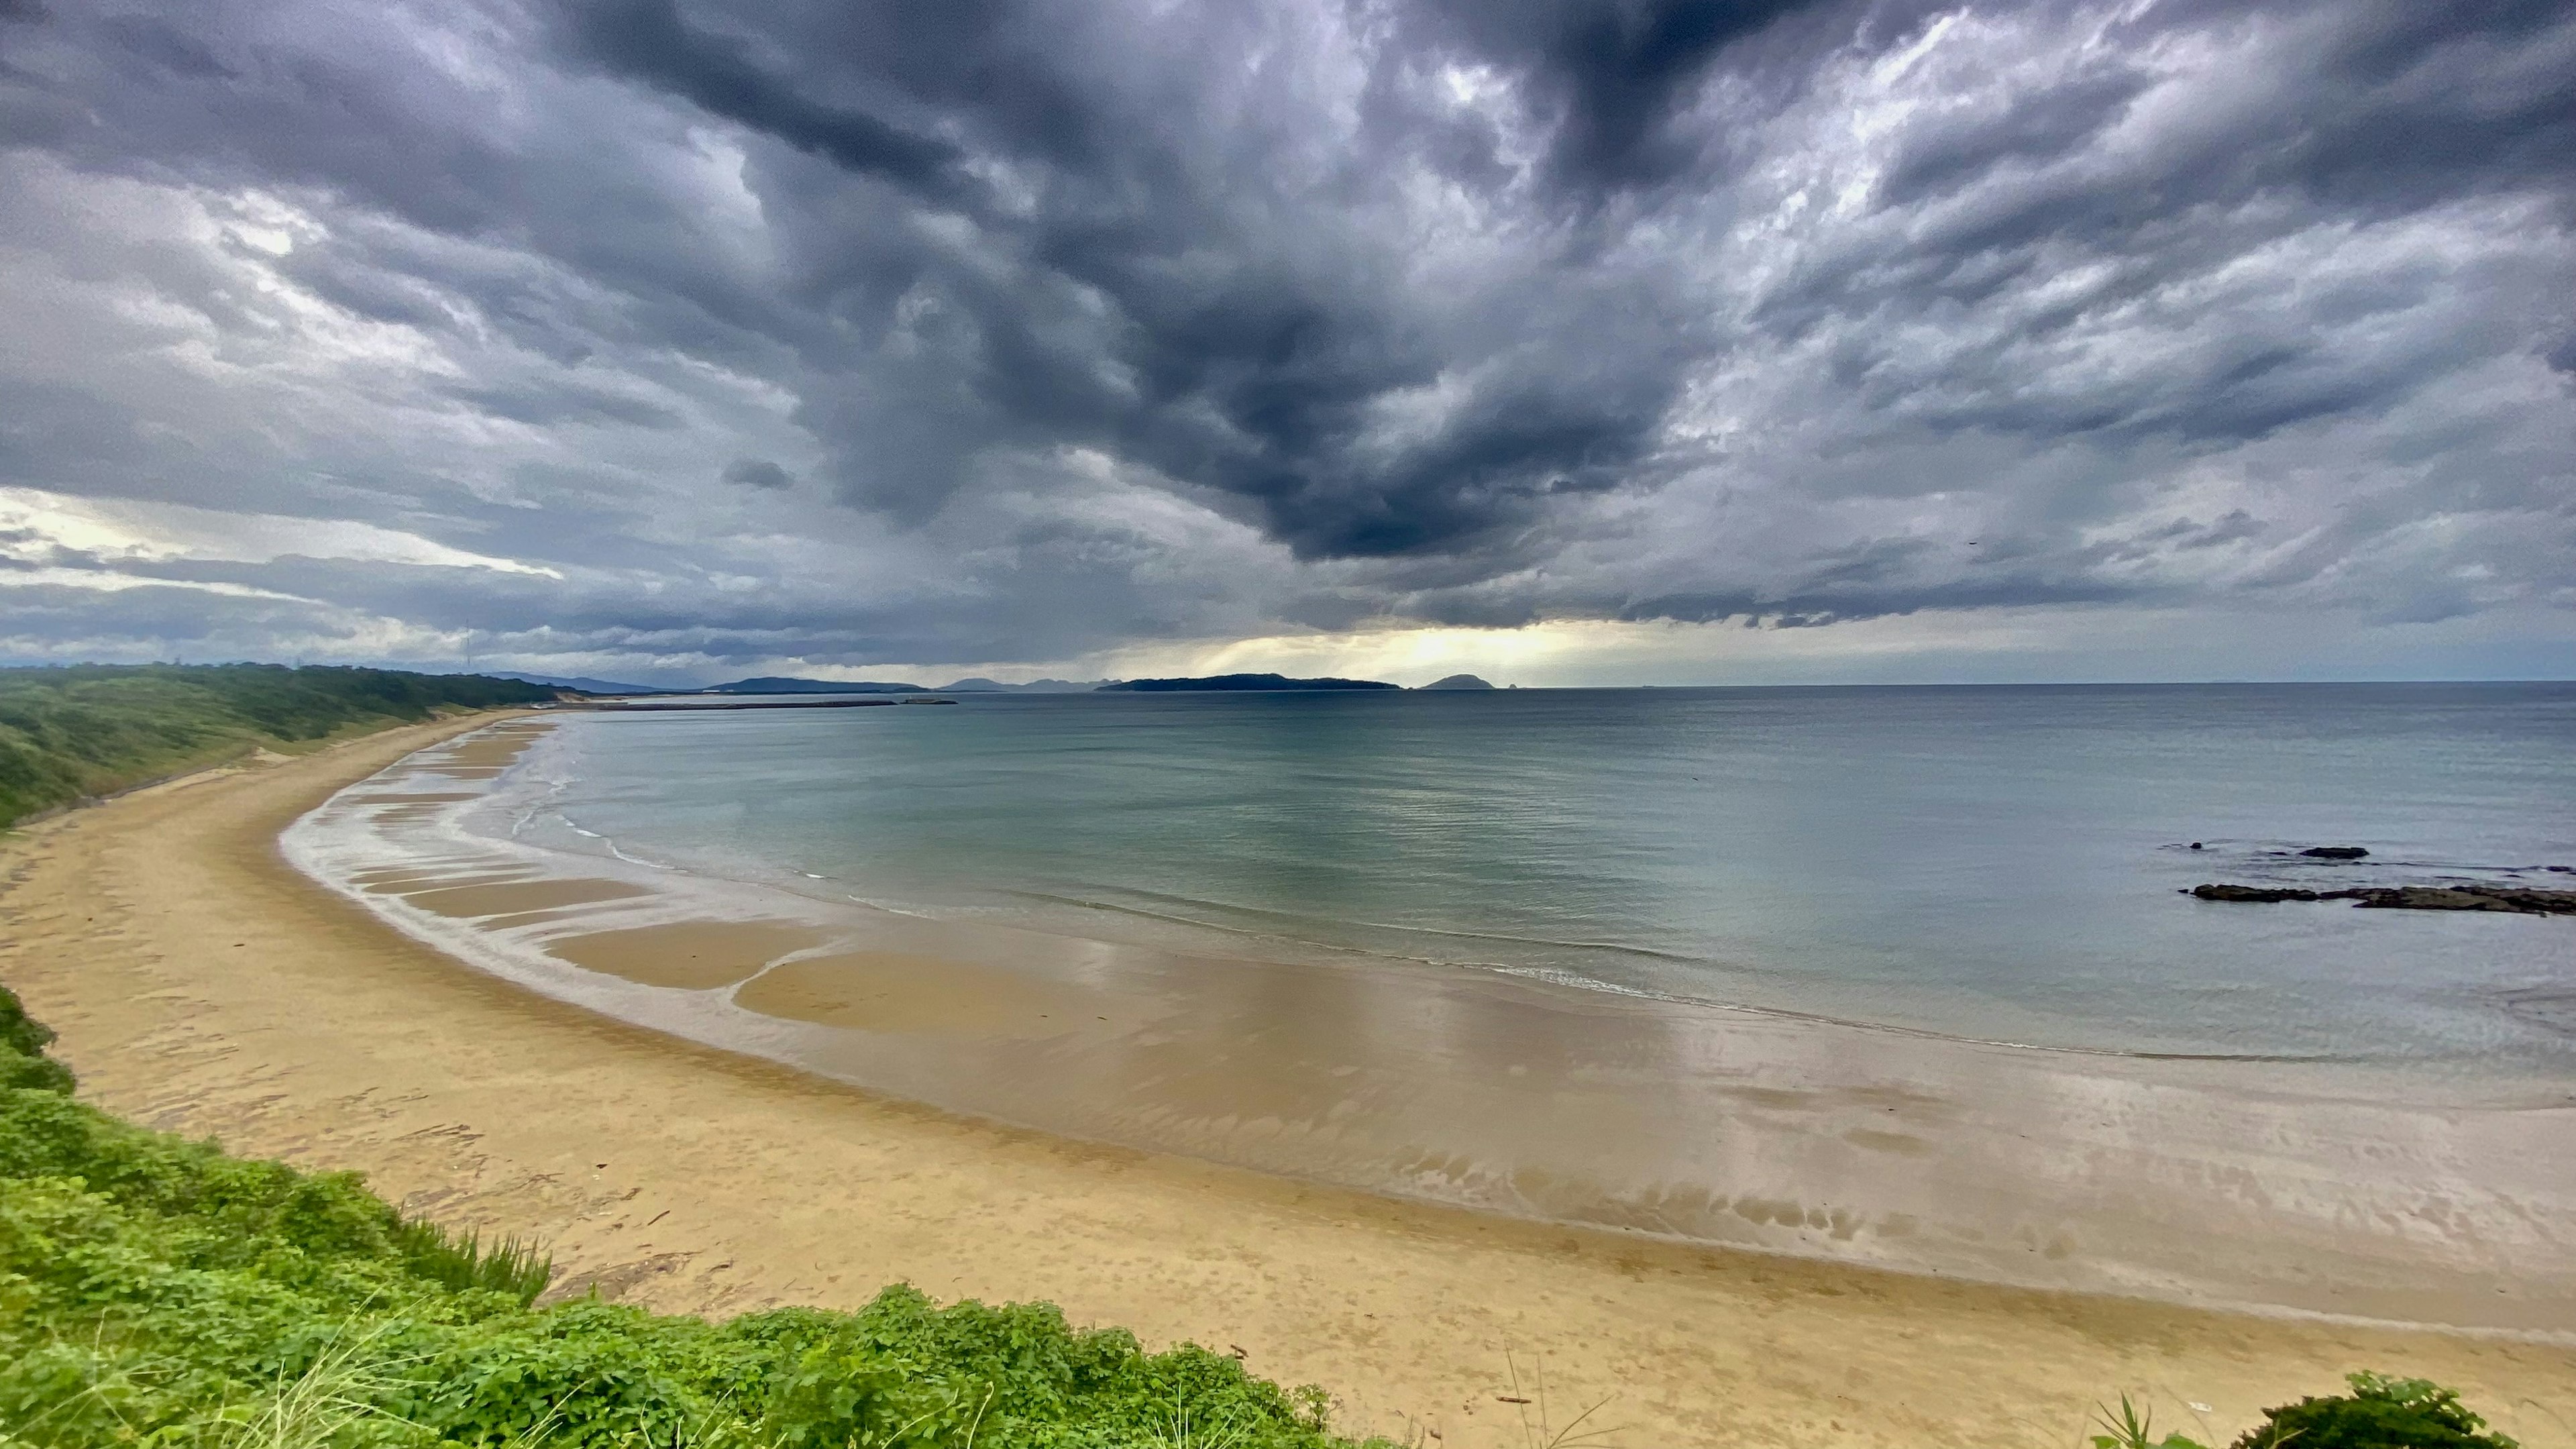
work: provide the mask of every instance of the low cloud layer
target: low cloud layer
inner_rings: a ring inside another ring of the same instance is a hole
[[[351,657],[702,679],[764,666],[1049,665],[1312,637],[1698,625],[1849,630],[1900,617],[1969,638],[2018,616],[2061,621],[2071,671],[2114,672],[2157,620],[2264,618],[2374,659],[2362,636],[2482,639],[2501,663],[2569,658],[2576,602],[2576,10],[2562,3],[1686,3],[1682,0],[1366,0],[1189,7],[1020,0],[865,6],[830,0],[444,0],[437,5],[46,0],[0,17],[0,657]]]

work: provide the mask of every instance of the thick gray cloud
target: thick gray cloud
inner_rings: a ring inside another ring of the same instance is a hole
[[[1845,3],[1841,0],[1360,0],[1197,7],[993,0],[926,6],[794,0],[513,0],[348,8],[295,0],[50,0],[0,9],[0,453],[0,652],[485,658],[603,672],[719,672],[737,663],[1048,662],[1144,644],[1395,625],[1732,619],[1809,626],[1932,612],[2270,610],[2367,629],[2509,615],[2545,644],[2576,631],[2576,8],[2563,3]]]
[[[722,476],[726,482],[753,488],[776,490],[791,487],[793,481],[784,469],[774,461],[746,457],[737,459],[726,466]]]

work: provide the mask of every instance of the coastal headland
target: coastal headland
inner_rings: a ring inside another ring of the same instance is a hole
[[[789,1302],[852,1307],[899,1279],[942,1299],[1055,1300],[1077,1321],[1126,1325],[1152,1344],[1188,1338],[1242,1356],[1264,1376],[1321,1383],[1341,1400],[1343,1426],[1464,1449],[1522,1442],[1519,1399],[1541,1372],[1558,1422],[1596,1401],[1614,1444],[1976,1445],[2072,1442],[2095,1403],[2126,1390],[2154,1401],[2164,1423],[2223,1440],[2269,1404],[2334,1389],[2345,1371],[2370,1367],[2444,1381],[2527,1446],[2576,1445],[2576,1348],[2564,1343],[2378,1328],[1979,1285],[1483,1217],[964,1120],[641,1030],[530,993],[416,943],[283,865],[277,833],[336,789],[492,716],[391,730],[305,757],[209,771],[46,822],[0,845],[0,974],[55,1028],[89,1099],[140,1121],[313,1167],[357,1169],[411,1212],[546,1241],[563,1273],[556,1289],[715,1315]]]

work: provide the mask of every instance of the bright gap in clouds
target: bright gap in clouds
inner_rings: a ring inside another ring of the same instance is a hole
[[[100,573],[118,577],[119,566],[137,567],[191,560],[268,564],[286,556],[448,568],[473,568],[562,580],[557,569],[452,548],[418,536],[360,522],[228,512],[151,500],[83,499],[26,488],[0,487],[0,557],[35,566],[70,555]]]
[[[1724,685],[2170,682],[2558,678],[2576,677],[2576,641],[2536,651],[2529,642],[2547,620],[2483,618],[2475,628],[2442,625],[2371,629],[2349,619],[2333,647],[2281,634],[2274,614],[2033,609],[1884,617],[1830,628],[1588,620],[1550,621],[1507,629],[1407,628],[1163,644],[1046,663],[906,664],[823,669],[825,677],[892,679],[936,685],[967,675],[1002,680],[1140,678],[1254,672],[1375,679],[1415,686],[1455,673],[1473,673],[1500,686],[1575,688]]]

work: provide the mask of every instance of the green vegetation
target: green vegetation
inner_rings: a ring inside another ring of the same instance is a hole
[[[2306,1398],[2265,1411],[2265,1422],[2238,1436],[2229,1449],[2446,1449],[2518,1449],[2516,1441],[2488,1430],[2483,1420],[2460,1403],[2456,1393],[2420,1379],[2399,1379],[2362,1371],[2347,1376],[2351,1394]],[[2204,1449],[2199,1443],[2176,1432],[2153,1438],[2148,1416],[2123,1395],[2116,1413],[2104,1412],[2100,1425],[2108,1432],[2092,1436],[2093,1449]]]
[[[211,666],[84,666],[0,670],[0,827],[34,812],[227,760],[259,747],[286,749],[356,727],[424,719],[442,708],[476,709],[551,700],[555,693],[545,687],[472,675],[429,675],[373,669],[238,664]]]
[[[2397,1379],[2366,1372],[2348,1375],[2351,1395],[2304,1399],[2266,1411],[2267,1423],[2239,1439],[2237,1449],[2284,1449],[2292,1443],[2329,1449],[2518,1449],[2514,1440],[2487,1430],[2484,1421],[2461,1404],[2456,1393],[2420,1379]]]
[[[1194,1345],[1149,1355],[1123,1330],[1073,1330],[1051,1304],[936,1307],[911,1287],[892,1287],[856,1314],[789,1308],[716,1324],[583,1299],[537,1308],[551,1265],[514,1240],[492,1245],[403,1218],[352,1174],[308,1174],[131,1126],[70,1099],[71,1073],[42,1054],[52,1035],[0,987],[0,1449],[427,1449],[438,1444],[501,1449],[975,1449],[1353,1449],[1329,1433],[1320,1389],[1283,1390]],[[2352,1374],[2351,1393],[2275,1407],[2231,1449],[2515,1449],[2447,1391],[2427,1382]],[[2098,1449],[2204,1449],[2178,1432],[2155,1438],[2147,1415],[2124,1396],[2090,1442]],[[1536,1446],[1611,1442],[1579,1432],[1599,1406],[1550,1431],[1542,1382],[1527,1395],[1511,1365],[1525,1437]]]
[[[39,1055],[51,1035],[0,989],[0,1144],[0,1447],[38,1449],[133,1445],[167,1449],[392,1449],[396,1446],[739,1446],[743,1449],[1004,1449],[1330,1449],[1323,1395],[1250,1378],[1234,1359],[1188,1346],[1150,1356],[1124,1331],[1077,1331],[1050,1305],[936,1307],[910,1287],[891,1288],[856,1314],[792,1308],[714,1324],[583,1299],[534,1308],[549,1266],[514,1242],[489,1248],[404,1219],[350,1174],[307,1174],[131,1126],[69,1099],[70,1074]]]

